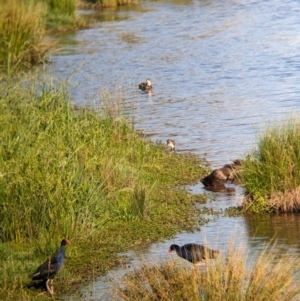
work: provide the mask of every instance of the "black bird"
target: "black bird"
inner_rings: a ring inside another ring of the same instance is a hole
[[[31,279],[34,280],[40,280],[45,281],[46,286],[47,290],[50,294],[54,294],[53,285],[53,279],[57,274],[61,268],[63,264],[65,256],[65,249],[66,245],[70,244],[70,241],[67,239],[63,239],[61,242],[60,248],[58,252],[43,263],[38,267],[34,273],[30,275]]]
[[[152,89],[152,83],[150,79],[148,78],[145,83],[140,83],[139,85],[139,89],[143,90],[148,91]]]
[[[194,266],[198,266],[204,264],[206,259],[212,259],[217,258],[218,254],[219,256],[219,251],[213,250],[205,246],[197,244],[191,243],[190,244],[186,244],[182,246],[181,247],[175,244],[172,244],[169,249],[169,252],[176,251],[177,255],[185,259],[194,264]]]

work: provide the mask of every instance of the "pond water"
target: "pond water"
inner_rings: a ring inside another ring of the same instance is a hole
[[[148,0],[132,7],[125,7],[101,12],[81,11],[84,16],[96,20],[93,28],[62,36],[61,41],[62,50],[55,54],[49,67],[54,76],[63,79],[69,78],[73,86],[71,90],[76,105],[92,105],[100,102],[109,94],[126,105],[128,117],[135,121],[136,129],[143,130],[152,141],[171,139],[176,140],[176,152],[194,152],[208,160],[214,169],[244,156],[255,148],[258,133],[269,123],[280,120],[291,113],[298,114],[300,107],[300,32],[300,2],[291,0],[254,1],[248,0],[171,0],[152,1]],[[194,233],[183,233],[170,240],[129,252],[134,259],[130,266],[149,260],[156,261],[168,258],[167,249],[171,243],[206,242],[210,247],[226,250],[229,240],[234,239],[247,247],[252,254],[263,248],[265,243],[275,239],[285,248],[293,248],[295,252],[300,253],[300,216],[288,214],[278,216],[220,217],[213,220]],[[83,288],[79,300],[110,300],[106,295],[109,284],[107,278],[116,279],[131,268],[123,267],[95,280],[91,286]],[[242,202],[243,189],[233,186],[236,193],[216,193],[207,205],[215,209],[224,209]],[[138,89],[138,84],[150,77],[153,84],[152,96]],[[194,193],[206,193],[201,183],[190,188]]]

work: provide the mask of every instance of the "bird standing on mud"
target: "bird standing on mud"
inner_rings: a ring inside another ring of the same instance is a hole
[[[61,242],[60,248],[58,252],[43,263],[38,267],[34,273],[29,276],[33,280],[38,280],[45,281],[45,283],[47,290],[51,295],[54,293],[53,286],[53,279],[57,274],[60,270],[63,264],[65,256],[65,249],[66,245],[70,244],[70,241],[67,239],[63,239]]]
[[[184,259],[185,259],[192,263],[196,266],[205,265],[205,260],[208,259],[213,259],[218,257],[219,253],[219,251],[213,250],[205,246],[197,244],[191,243],[190,244],[186,244],[182,246],[181,247],[175,244],[172,244],[169,249],[169,252],[176,251],[177,255]]]

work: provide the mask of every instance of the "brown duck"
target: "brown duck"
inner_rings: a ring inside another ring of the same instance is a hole
[[[146,91],[148,91],[152,89],[152,83],[150,79],[149,78],[146,80],[147,81],[139,84],[139,89]]]
[[[225,165],[221,168],[213,170],[210,174],[201,180],[202,184],[206,187],[211,187],[215,188],[220,187],[224,187],[225,182],[232,182],[235,180],[236,172],[236,168],[242,164],[241,160],[235,160],[234,159],[233,164],[227,164]]]

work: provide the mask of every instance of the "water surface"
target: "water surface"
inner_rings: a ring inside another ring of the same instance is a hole
[[[255,148],[258,133],[269,123],[284,118],[289,112],[298,113],[300,106],[300,65],[299,46],[300,6],[299,1],[286,0],[258,1],[229,0],[221,1],[196,0],[195,1],[143,1],[137,6],[99,12],[84,12],[96,20],[95,27],[62,37],[61,43],[64,49],[52,58],[51,71],[55,76],[65,79],[74,73],[72,77],[74,102],[79,105],[92,105],[100,102],[108,92],[126,104],[128,115],[134,120],[136,129],[143,129],[152,141],[175,139],[177,152],[191,151],[208,160],[215,169],[235,159],[241,158]],[[206,242],[211,247],[226,251],[229,241],[233,239],[244,244],[250,253],[259,252],[269,240],[275,239],[285,248],[292,248],[299,254],[300,216],[288,214],[277,216],[221,217],[213,220],[195,233],[182,233],[170,240],[131,251],[129,255],[134,258],[131,267],[143,260],[156,262],[168,258],[167,249],[171,243]],[[219,193],[206,205],[216,209],[223,209],[241,203],[243,191],[237,186],[235,194]],[[82,289],[82,301],[91,298],[105,300],[106,289],[109,285],[102,276],[89,286]],[[149,77],[153,81],[152,96],[137,89],[138,84]],[[108,273],[108,277],[116,278],[131,269],[127,266]],[[201,183],[191,188],[196,193],[206,193]]]

